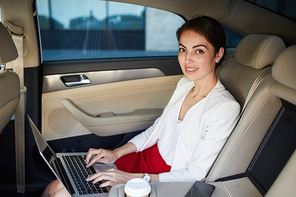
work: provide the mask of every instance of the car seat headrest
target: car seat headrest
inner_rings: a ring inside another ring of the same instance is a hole
[[[280,54],[274,64],[272,70],[272,75],[275,80],[284,85],[290,88],[292,88],[296,90],[296,45],[294,45],[289,47]]]
[[[296,51],[296,45],[293,45],[284,50],[278,57],[274,64],[272,68],[272,75],[275,80],[269,87],[269,89],[270,93],[295,105],[296,105]]]
[[[9,33],[2,23],[0,21],[0,64],[4,64],[11,61],[15,60],[18,56],[18,53],[15,45],[10,34]]]
[[[285,49],[285,45],[281,38],[277,37],[277,36],[258,34],[250,34],[243,38],[237,46],[235,50],[234,55],[235,61],[241,64],[257,69],[261,69],[265,67],[265,66],[272,65],[280,53]]]

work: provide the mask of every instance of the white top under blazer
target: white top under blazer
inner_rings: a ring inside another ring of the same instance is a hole
[[[183,121],[178,120],[179,111],[185,97],[190,89],[194,87],[194,82],[190,81],[183,77],[178,83],[176,88],[168,104],[165,108],[161,116],[155,121],[153,125],[143,132],[129,141],[135,144],[137,148],[137,152],[142,151],[158,143],[159,152],[167,164],[171,166],[171,171],[159,174],[159,182],[193,182],[202,180],[204,178],[221,149],[236,123],[240,112],[240,106],[233,97],[224,87],[219,80],[216,85],[207,96],[187,111]]]

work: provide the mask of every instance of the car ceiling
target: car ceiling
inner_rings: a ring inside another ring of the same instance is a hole
[[[245,35],[253,33],[264,34],[270,34],[280,36],[285,42],[287,46],[294,44],[296,44],[296,22],[265,9],[243,0],[160,0],[114,0],[116,1],[142,5],[161,9],[176,13],[188,19],[200,15],[206,15],[214,18],[220,22],[226,28],[242,35]]]
[[[265,9],[243,0],[148,0],[116,0],[114,1],[142,5],[166,10],[180,15],[187,19],[200,15],[207,15],[216,19],[226,28],[244,36],[251,33],[268,34],[276,35],[282,38],[288,47],[289,46],[296,43],[296,22]],[[26,35],[28,39],[25,39],[28,54],[24,57],[25,67],[34,67],[39,65],[39,48],[38,39],[33,16],[37,14],[34,9],[34,0],[16,0],[10,1],[4,0],[0,0],[1,13],[2,21],[21,21],[25,23]]]

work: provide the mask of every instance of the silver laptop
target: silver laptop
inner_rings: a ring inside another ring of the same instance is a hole
[[[93,197],[107,197],[109,191],[112,187],[106,187],[102,188],[98,186],[103,182],[93,184],[90,182],[85,181],[86,177],[90,174],[92,174],[99,171],[103,171],[112,168],[116,168],[115,164],[111,164],[95,163],[91,168],[86,168],[85,159],[87,153],[55,153],[52,149],[48,144],[35,125],[29,116],[28,117],[34,137],[40,154],[49,167],[52,171],[56,177],[64,186],[67,190],[71,196],[76,197],[80,196]]]

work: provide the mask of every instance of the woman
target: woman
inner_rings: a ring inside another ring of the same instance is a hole
[[[187,21],[182,27],[177,30],[177,36],[179,43],[179,47],[178,60],[185,77],[180,80],[174,93],[162,114],[155,122],[152,126],[142,133],[136,136],[126,144],[119,148],[112,151],[103,149],[89,149],[86,159],[87,168],[96,162],[111,163],[115,162],[119,170],[113,169],[91,175],[87,180],[94,183],[104,180],[108,180],[100,185],[104,187],[108,185],[112,186],[118,183],[124,183],[133,178],[142,178],[149,179],[153,182],[193,182],[203,179],[214,161],[234,126],[239,114],[240,106],[220,82],[215,73],[216,66],[222,62],[226,51],[225,38],[225,34],[222,27],[218,22],[211,18],[203,16]],[[53,194],[57,194],[65,191],[59,182],[55,181],[45,190],[44,195]]]

